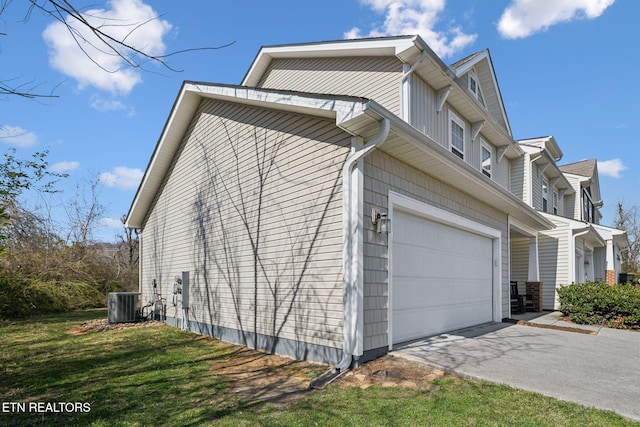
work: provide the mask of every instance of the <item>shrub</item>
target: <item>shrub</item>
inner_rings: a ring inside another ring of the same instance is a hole
[[[610,286],[602,282],[590,282],[582,284],[575,284],[559,287],[558,292],[562,313],[570,317],[573,322],[585,324],[601,324],[618,328],[640,328],[640,290],[632,285],[625,284]]]
[[[35,281],[30,282],[4,277],[0,279],[0,318],[13,318],[24,317],[32,315],[58,313],[81,309],[105,306],[105,297],[96,289],[88,284],[75,282]]]

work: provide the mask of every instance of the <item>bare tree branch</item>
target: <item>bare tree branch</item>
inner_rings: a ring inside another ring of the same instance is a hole
[[[125,22],[103,16],[90,15],[77,8],[70,0],[28,0],[29,5],[22,22],[28,22],[36,9],[48,17],[63,24],[78,48],[91,62],[105,72],[112,73],[118,72],[121,68],[111,69],[94,57],[88,48],[94,49],[102,54],[120,58],[128,67],[144,70],[144,64],[148,62],[159,64],[163,67],[173,72],[181,72],[182,70],[175,68],[167,62],[168,58],[177,55],[197,51],[217,50],[230,46],[236,42],[231,42],[220,46],[188,48],[161,54],[153,54],[142,47],[137,47],[128,41],[138,30],[154,21],[158,20],[163,16],[160,15],[142,22]],[[9,85],[10,80],[0,81],[0,95],[14,95],[30,99],[55,97],[53,91],[49,94],[36,92],[34,87],[22,84],[15,86]],[[113,36],[108,30],[114,27],[130,27],[129,31],[122,37]],[[0,4],[0,15],[2,15],[12,3],[12,0],[3,0]],[[96,20],[103,21],[99,25]],[[87,31],[91,38],[86,37]]]

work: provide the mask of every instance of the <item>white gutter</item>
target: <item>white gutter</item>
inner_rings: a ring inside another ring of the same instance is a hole
[[[359,270],[360,266],[356,258],[358,254],[354,247],[354,239],[357,239],[358,223],[362,223],[357,207],[353,202],[352,175],[354,165],[386,140],[390,129],[390,122],[389,118],[383,118],[381,122],[379,132],[370,140],[366,144],[352,152],[346,160],[342,170],[343,200],[343,317],[343,357],[336,367],[340,371],[348,369],[354,357],[358,359],[363,353],[363,291],[359,283],[360,275]]]

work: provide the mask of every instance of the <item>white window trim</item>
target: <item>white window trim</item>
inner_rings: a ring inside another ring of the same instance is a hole
[[[558,206],[559,204],[559,195],[558,191],[554,188],[552,192],[552,212],[557,215],[559,212]]]
[[[549,206],[549,181],[544,175],[542,178],[541,187],[542,211],[547,212],[547,210]],[[545,186],[546,188],[546,196],[545,193]],[[545,200],[546,202],[546,208],[545,205]]]
[[[466,134],[467,136],[466,125],[465,123],[453,110],[449,109],[449,136],[448,140],[449,144],[449,151],[455,154],[454,150],[462,155],[462,160],[466,159],[465,158]],[[453,131],[452,124],[454,122],[463,129],[463,147],[462,151],[458,148],[453,146],[452,139],[452,129]]]
[[[484,98],[482,94],[478,77],[473,69],[468,72],[468,89],[475,98],[484,106]],[[475,92],[472,88],[472,79],[475,83]]]
[[[481,138],[481,157],[480,155],[481,165],[480,163],[482,173],[492,179],[494,167],[494,151],[491,145]],[[490,168],[487,172],[483,165],[484,162],[482,158],[482,149],[484,148],[489,152]]]

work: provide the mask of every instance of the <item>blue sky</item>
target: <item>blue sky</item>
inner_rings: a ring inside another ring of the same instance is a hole
[[[635,169],[640,148],[636,139],[640,131],[639,90],[631,71],[638,69],[640,58],[635,31],[640,1],[600,0],[326,0],[322,2],[274,1],[213,2],[208,0],[191,0],[187,2],[142,0],[77,1],[73,3],[92,16],[108,17],[113,22],[143,22],[158,16],[128,37],[129,42],[158,54],[199,47],[231,46],[218,50],[194,51],[168,58],[171,67],[184,71],[175,73],[153,63],[144,64],[145,71],[130,68],[96,52],[93,57],[101,63],[102,69],[89,61],[52,20],[34,11],[25,22],[27,2],[12,2],[0,16],[0,80],[47,94],[52,91],[58,98],[31,100],[10,96],[0,97],[0,149],[15,147],[19,156],[26,158],[35,151],[48,149],[51,169],[70,174],[59,186],[62,192],[45,202],[63,230],[67,211],[77,194],[76,187],[87,190],[89,181],[99,179],[98,198],[107,209],[94,238],[113,241],[119,217],[126,213],[183,80],[239,84],[261,46],[348,38],[419,33],[448,64],[475,52],[489,47],[510,123],[515,139],[554,135],[564,153],[562,164],[597,157],[603,196],[603,225],[612,223],[618,200],[627,205],[640,205],[637,189],[640,175]],[[45,203],[36,194],[30,194],[26,203],[35,206]],[[112,26],[114,31],[124,31],[122,26]]]

